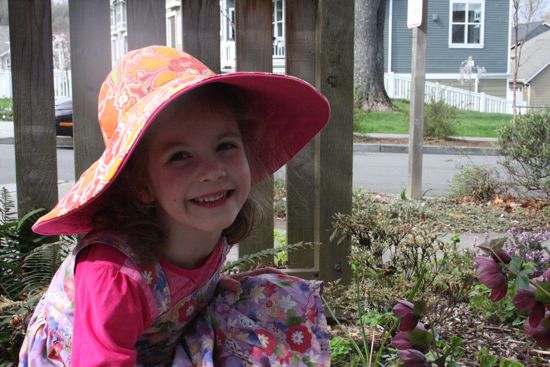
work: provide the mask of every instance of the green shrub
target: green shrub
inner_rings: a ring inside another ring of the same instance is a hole
[[[480,284],[476,284],[472,289],[469,295],[470,297],[469,308],[483,318],[491,321],[497,324],[510,324],[514,326],[519,326],[523,324],[527,316],[525,316],[518,312],[518,311],[512,303],[513,285],[510,285],[506,296],[501,300],[497,302],[490,301],[489,297],[491,290],[484,285]]]
[[[456,133],[456,125],[458,122],[458,110],[455,108],[448,105],[442,100],[437,100],[432,99],[429,104],[427,104],[425,109],[424,130],[424,137],[428,137],[440,139],[444,139]]]
[[[500,148],[505,159],[502,163],[510,175],[512,182],[516,184],[519,188],[523,189],[550,197],[550,109],[532,112],[522,116],[518,116],[500,130],[498,135]]]
[[[498,195],[502,193],[503,184],[499,179],[498,173],[494,168],[479,166],[473,166],[469,167],[462,167],[456,175],[454,176],[450,185],[450,192],[449,196],[454,199],[460,199],[467,197],[476,201],[481,202],[493,200]]]
[[[361,296],[367,306],[371,309],[383,310],[393,306],[397,300],[403,298],[421,275],[427,273],[426,280],[422,285],[419,296],[425,296],[436,304],[446,303],[449,299],[455,301],[465,299],[474,280],[471,262],[465,254],[457,248],[456,241],[446,242],[439,239],[440,234],[433,230],[434,214],[421,204],[403,201],[388,205],[381,205],[364,194],[362,200],[365,205],[357,205],[351,215],[338,214],[335,218],[333,238],[348,238],[352,244],[350,259],[353,275],[361,284]],[[344,301],[334,306],[338,309],[345,308]]]
[[[13,120],[12,99],[4,98],[0,98],[0,120],[4,120],[11,121]]]

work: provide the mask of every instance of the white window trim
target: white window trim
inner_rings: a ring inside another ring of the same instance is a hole
[[[276,19],[276,9],[277,0],[273,0],[273,17],[275,18],[273,22],[272,21],[273,31],[273,36],[275,37],[284,39],[285,35],[285,2],[284,0],[280,0],[281,10],[281,16],[282,18],[280,20]],[[279,23],[282,24],[282,34],[280,35],[275,35],[277,26]]]
[[[451,0],[449,6],[449,14],[448,37],[448,47],[451,48],[476,49],[484,48],[484,32],[486,19],[485,14],[485,0]],[[455,43],[452,43],[452,15],[453,3],[481,4],[481,8],[482,16],[481,14],[482,22],[481,20],[480,40],[480,44],[473,44],[463,43],[459,44]]]

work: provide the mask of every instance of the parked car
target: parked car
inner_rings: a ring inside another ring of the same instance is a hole
[[[73,117],[72,98],[61,98],[55,100],[55,110],[56,136],[73,136]]]

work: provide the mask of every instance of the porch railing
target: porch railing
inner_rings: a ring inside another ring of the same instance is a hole
[[[72,92],[71,73],[70,69],[66,71],[58,70],[54,70],[53,74],[54,78],[54,92],[56,98],[61,97],[70,97]],[[12,98],[12,76],[10,70],[0,70],[0,98]]]

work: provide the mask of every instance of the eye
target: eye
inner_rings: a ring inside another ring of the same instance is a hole
[[[220,151],[228,150],[232,149],[237,148],[237,145],[231,142],[222,142],[224,143],[220,143],[217,147],[217,150]]]
[[[176,152],[169,157],[168,162],[171,162],[180,161],[190,157],[190,154],[184,151],[179,151],[177,152]]]

